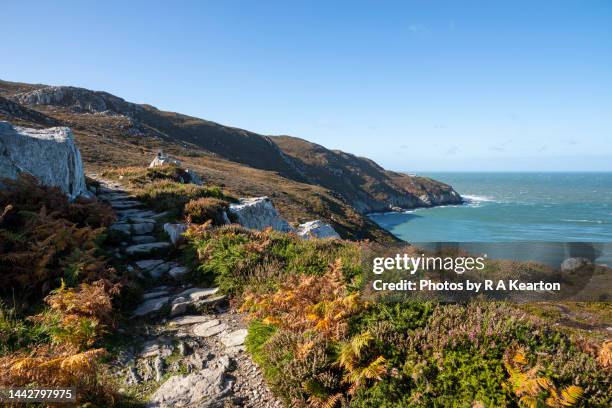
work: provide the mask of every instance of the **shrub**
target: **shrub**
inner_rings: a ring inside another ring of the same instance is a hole
[[[99,359],[106,354],[103,349],[95,349],[73,354],[65,352],[59,354],[47,353],[42,350],[37,350],[34,356],[13,356],[0,358],[0,385],[4,387],[24,387],[28,386],[51,387],[76,387],[78,391],[77,396],[77,402],[92,401],[97,401],[103,406],[111,406],[114,401],[114,393],[99,382]]]
[[[228,209],[228,202],[217,198],[210,198],[207,197],[189,201],[185,206],[184,213],[186,218],[189,223],[193,223],[202,224],[211,219],[213,225],[217,225],[217,226],[225,224],[227,216],[225,211]]]
[[[113,211],[107,206],[91,200],[78,200],[71,203],[59,189],[40,185],[33,177],[23,174],[16,180],[2,180],[5,189],[0,190],[0,205],[2,209],[0,220],[0,267],[4,272],[0,277],[0,295],[9,295],[10,290],[20,294],[21,302],[28,299],[38,299],[52,288],[58,285],[61,278],[72,284],[82,281],[93,281],[104,277],[111,278],[115,272],[106,267],[105,260],[98,255],[98,242],[104,231],[104,227],[110,224],[114,218]]]
[[[193,226],[188,231],[186,235],[197,252],[200,265],[192,279],[199,282],[214,282],[226,293],[239,294],[247,284],[273,289],[289,275],[323,275],[328,269],[329,264],[340,258],[342,262],[342,271],[346,280],[351,281],[360,276],[361,268],[360,244],[337,240],[303,240],[294,235],[268,230],[260,232],[233,225],[216,228],[204,228]]]
[[[102,280],[90,284],[82,283],[77,290],[71,288],[67,288],[63,285],[58,289],[54,290],[45,300],[50,305],[50,309],[32,318],[34,320],[54,328],[50,332],[50,337],[55,344],[69,345],[80,351],[91,346],[113,325],[112,310],[113,312],[111,297],[119,292],[119,285]]]
[[[175,165],[165,165],[151,168],[131,167],[110,170],[102,173],[103,176],[118,179],[138,198],[157,211],[168,211],[173,218],[179,218],[183,216],[183,209],[189,201],[207,197],[221,199],[227,201],[233,201],[234,199],[225,195],[218,186],[201,186],[187,182],[190,178],[189,174],[183,169]]]
[[[26,347],[32,347],[37,344],[43,343],[49,341],[49,336],[45,326],[28,320],[19,319],[14,309],[9,309],[0,303],[0,356],[2,356]]]

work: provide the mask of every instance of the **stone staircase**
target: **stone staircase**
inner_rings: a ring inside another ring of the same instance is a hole
[[[195,406],[200,407],[278,407],[283,406],[269,391],[258,368],[244,351],[244,342],[247,335],[246,326],[241,315],[230,308],[225,296],[218,293],[218,288],[199,288],[184,284],[183,279],[190,270],[173,258],[174,244],[160,238],[160,222],[167,214],[152,211],[125,191],[118,182],[98,179],[101,184],[97,192],[98,198],[109,203],[117,213],[117,221],[109,228],[120,233],[122,240],[114,252],[115,258],[126,266],[127,271],[137,279],[151,283],[142,297],[142,302],[134,309],[126,326],[118,329],[129,345],[122,349],[113,363],[114,373],[124,385],[120,391],[138,399],[147,399],[147,407]]]

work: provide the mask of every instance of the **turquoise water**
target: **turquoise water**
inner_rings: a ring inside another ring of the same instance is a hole
[[[418,209],[401,213],[372,214],[371,219],[400,238],[409,242],[501,242],[524,241],[585,242],[612,242],[612,173],[429,173],[425,175],[452,185],[467,201],[465,205]]]

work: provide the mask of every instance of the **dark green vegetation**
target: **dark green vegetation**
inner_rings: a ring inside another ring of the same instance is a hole
[[[530,316],[515,305],[496,302],[473,302],[466,305],[449,305],[427,302],[369,304],[360,300],[356,291],[361,277],[361,260],[368,248],[367,244],[328,240],[300,240],[290,235],[271,231],[255,232],[232,226],[217,228],[192,228],[189,240],[198,253],[200,266],[194,278],[214,281],[227,292],[234,294],[252,318],[246,343],[248,351],[262,368],[271,388],[291,406],[340,406],[347,404],[357,407],[473,407],[530,406],[562,406],[607,407],[612,401],[609,392],[610,370],[610,344],[588,341],[581,332],[554,329],[541,318]],[[600,304],[605,311],[610,309],[610,304]]]
[[[191,243],[197,252],[201,264],[191,278],[198,282],[213,282],[225,292],[236,295],[243,292],[246,287],[251,288],[262,286],[262,290],[275,287],[290,276],[303,275],[322,275],[326,271],[329,264],[339,258],[346,260],[345,271],[354,277],[360,270],[360,259],[359,246],[353,243],[337,240],[303,240],[294,235],[271,231],[259,232],[233,225],[213,229],[205,228],[195,228],[188,233]]]

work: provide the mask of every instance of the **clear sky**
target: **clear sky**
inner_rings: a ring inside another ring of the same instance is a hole
[[[72,85],[111,92],[130,101],[145,103],[265,134],[287,134],[368,157],[391,169],[412,171],[485,170],[612,170],[612,0],[540,1],[289,1],[164,1],[3,1],[0,9],[1,79],[59,85]]]

